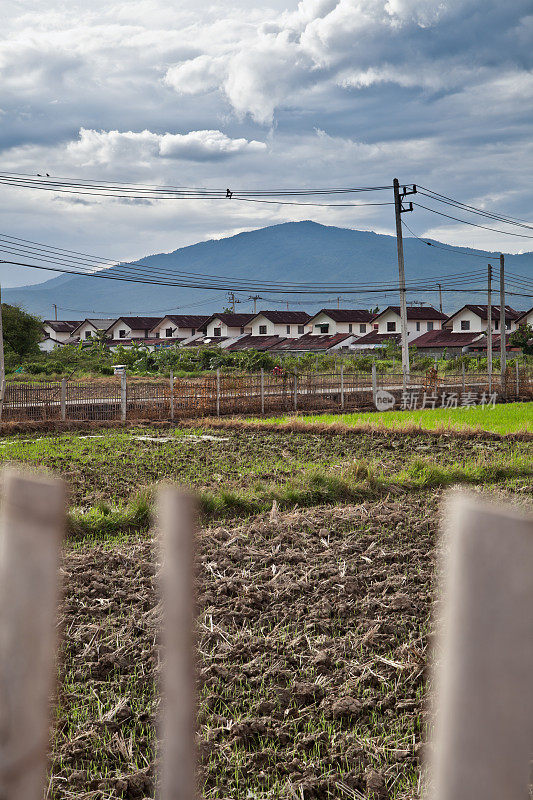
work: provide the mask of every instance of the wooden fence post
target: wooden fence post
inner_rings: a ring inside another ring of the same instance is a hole
[[[170,413],[171,421],[174,421],[174,374],[172,370],[170,372]]]
[[[260,375],[260,386],[261,408],[261,414],[264,415],[265,411],[265,406],[264,383],[264,370],[265,369],[261,368]]]
[[[467,495],[454,495],[448,502],[446,510],[446,555],[443,617],[434,670],[436,722],[430,774],[429,797],[433,800],[520,800],[527,796],[530,750],[533,739],[533,694],[531,690],[533,661],[533,518],[521,515],[511,507],[501,508],[484,503]]]
[[[66,420],[66,400],[67,386],[67,382],[66,378],[61,378],[61,397],[60,402],[61,418],[62,422]]]
[[[220,369],[218,368],[216,372],[216,411],[217,417],[220,417]]]
[[[63,484],[59,479],[9,469],[3,472],[4,500],[1,523],[0,574],[0,795],[3,800],[43,800],[50,722],[50,697],[55,683],[56,631],[56,618],[58,595],[58,570],[61,540],[64,532],[65,496]]]
[[[127,413],[127,378],[125,372],[121,376],[121,419],[124,423],[126,421]]]
[[[461,364],[462,384],[462,392],[464,395],[465,391],[465,365],[463,361]]]
[[[294,373],[294,387],[293,391],[294,395],[294,411],[297,411],[298,407],[298,375],[296,371]]]
[[[158,502],[159,522],[162,552],[161,584],[164,620],[163,625],[164,664],[162,675],[162,702],[163,716],[162,723],[161,800],[193,800],[195,793],[195,691],[194,640],[193,629],[195,612],[194,593],[194,508],[192,498],[174,487],[166,486],[159,490]]]
[[[345,401],[344,394],[344,363],[341,363],[340,376],[340,400],[341,410],[344,410]]]
[[[518,400],[520,393],[519,370],[519,368],[518,358],[515,359],[515,360],[515,368],[516,390],[516,397]]]
[[[373,361],[372,364],[372,389],[373,403],[375,404],[376,402],[377,386],[377,370],[375,361]]]

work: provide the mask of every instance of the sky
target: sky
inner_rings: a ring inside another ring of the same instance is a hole
[[[388,185],[394,176],[492,211],[532,221],[533,11],[529,0],[314,0],[216,0],[212,2],[153,0],[113,1],[3,0],[3,23],[0,44],[0,171],[145,183],[232,189]],[[1,232],[122,261],[285,221],[311,219],[325,224],[394,233],[393,207],[317,208],[255,204],[233,201],[120,201],[116,199],[69,197],[3,186],[0,192]],[[414,233],[457,245],[509,252],[533,251],[533,242],[463,225],[416,208],[407,221]],[[41,281],[47,274],[0,264],[0,279],[6,287]]]

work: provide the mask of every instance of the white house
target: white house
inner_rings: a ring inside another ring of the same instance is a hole
[[[487,330],[488,326],[488,305],[467,304],[449,317],[444,325],[444,327],[455,332],[483,332]],[[520,316],[521,313],[506,305],[505,309],[506,325],[506,331],[511,332],[516,329],[516,321]],[[500,310],[499,306],[493,305],[491,310],[492,330],[498,334],[500,330]]]
[[[407,306],[407,322],[408,338],[419,336],[423,333],[434,330],[440,330],[444,322],[448,319],[445,314],[430,306]],[[382,311],[376,314],[373,319],[372,324],[373,329],[381,334],[389,333],[387,334],[401,333],[401,327],[400,306],[389,306]]]
[[[306,312],[300,311],[262,311],[252,318],[249,324],[251,328],[251,335],[256,336],[278,336],[291,338],[300,336],[306,333],[307,324],[310,318]]]
[[[518,318],[515,321],[516,326],[518,327],[522,325],[529,325],[533,328],[533,307],[526,312],[522,312]]]
[[[359,336],[363,336],[372,330],[371,324],[374,314],[366,309],[322,309],[309,319],[310,332],[315,335],[324,334],[334,335],[340,333],[351,334]]]
[[[157,325],[161,318],[159,317],[120,317],[113,322],[106,330],[108,338],[112,340],[149,338],[151,330]]]
[[[110,326],[112,325],[115,320],[113,317],[108,319],[86,319],[77,326],[72,332],[72,336],[77,338],[81,341],[86,341],[92,339],[100,331],[107,331]]]
[[[181,339],[188,338],[202,332],[208,319],[208,315],[168,315],[159,320],[150,333],[151,337],[164,340],[169,339]]]
[[[54,342],[64,344],[70,339],[75,328],[80,324],[79,320],[74,321],[60,320],[44,320],[43,325],[43,330],[45,339],[50,339]],[[50,343],[46,344],[48,348]]]
[[[205,324],[208,338],[229,337],[235,337],[247,333],[251,333],[251,328],[250,323],[254,315],[241,313],[223,313],[221,314],[214,314],[208,318]]]

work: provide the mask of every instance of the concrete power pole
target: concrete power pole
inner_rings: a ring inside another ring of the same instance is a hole
[[[492,265],[488,263],[487,305],[488,324],[487,335],[487,367],[488,377],[489,393],[492,393]]]
[[[57,304],[53,304],[54,312],[54,318],[56,322],[58,319],[58,308]]]
[[[416,193],[416,186],[413,186],[413,191],[408,191],[405,186],[400,195],[399,182],[396,177],[393,181],[396,227],[397,249],[398,258],[401,330],[402,369],[403,381],[403,389],[406,390],[409,382],[409,362],[408,339],[406,292],[403,245],[401,213],[408,211],[412,211],[412,203],[409,204],[409,208],[402,208],[402,200],[406,195]]]
[[[437,283],[438,288],[439,292],[439,309],[442,314],[443,309],[442,298],[442,285],[441,283]]]
[[[506,326],[505,303],[504,267],[504,255],[500,253],[500,350],[501,372],[501,392],[505,400],[506,398]]]

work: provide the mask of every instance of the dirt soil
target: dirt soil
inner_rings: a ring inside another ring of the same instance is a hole
[[[376,798],[416,798],[424,717],[422,705],[439,495],[433,492],[401,499],[390,497],[375,503],[265,515],[241,526],[201,530],[198,543],[199,727],[200,779],[204,798]],[[159,664],[157,644],[158,616],[153,542],[137,542],[66,549],[64,564],[65,592],[61,620],[63,634],[58,713],[48,797],[57,799],[154,798],[155,723],[158,705],[156,683]]]

